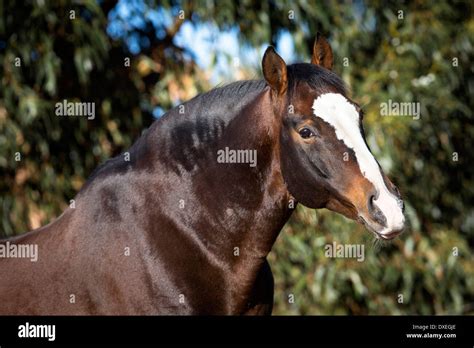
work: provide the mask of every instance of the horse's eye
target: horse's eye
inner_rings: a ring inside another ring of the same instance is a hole
[[[299,130],[299,133],[302,138],[307,139],[315,135],[309,128],[301,128],[303,129]]]

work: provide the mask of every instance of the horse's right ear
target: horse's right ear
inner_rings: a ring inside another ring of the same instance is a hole
[[[318,32],[313,46],[313,50],[311,62],[312,64],[319,65],[329,70],[331,70],[333,66],[333,55],[332,48],[324,37]]]
[[[269,46],[265,52],[262,60],[262,64],[263,74],[265,79],[270,86],[278,95],[282,95],[286,92],[288,83],[287,80],[287,69],[286,64],[282,58],[277,54],[272,46]]]

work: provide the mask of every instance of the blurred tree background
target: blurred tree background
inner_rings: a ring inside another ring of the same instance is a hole
[[[308,61],[315,34],[318,30],[328,37],[335,54],[335,70],[351,87],[354,99],[363,105],[368,143],[384,169],[399,187],[405,199],[410,227],[402,237],[385,246],[374,244],[371,235],[355,223],[326,210],[314,211],[300,206],[282,232],[269,258],[276,281],[274,314],[474,314],[474,175],[473,171],[474,23],[472,2],[371,2],[262,1],[87,1],[0,1],[0,238],[22,233],[50,222],[63,211],[97,165],[129,147],[150,124],[166,110],[219,83],[260,76],[259,60],[267,44],[282,46],[282,38],[289,39],[293,55],[291,61]],[[64,99],[70,101],[95,102],[96,119],[56,117],[53,106]],[[367,253],[363,263],[353,259],[332,259],[324,257],[324,245],[334,243],[365,244]],[[422,117],[381,117],[379,104],[390,101],[420,102]],[[211,33],[208,40],[217,43],[212,50],[201,49],[209,62],[204,67],[198,46],[204,44],[192,36],[201,30]],[[226,35],[235,35],[237,44],[231,53]]]

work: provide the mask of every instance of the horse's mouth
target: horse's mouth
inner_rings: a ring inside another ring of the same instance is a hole
[[[366,229],[373,233],[377,239],[382,240],[391,240],[395,238],[400,235],[403,231],[404,230],[394,231],[393,231],[389,233],[385,233],[383,234],[374,229],[364,218],[363,216],[359,215],[358,217],[358,221],[366,227]]]

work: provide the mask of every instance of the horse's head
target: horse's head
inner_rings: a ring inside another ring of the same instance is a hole
[[[341,79],[331,71],[333,60],[332,50],[327,41],[318,34],[314,46],[311,64],[307,63],[295,64],[287,66],[281,57],[270,47],[266,50],[262,64],[264,77],[271,88],[271,96],[275,114],[281,117],[282,126],[280,136],[282,174],[290,193],[301,203],[312,208],[327,208],[362,223],[380,239],[392,239],[402,232],[405,223],[403,202],[397,188],[386,176],[368,148],[365,138],[360,107],[346,96],[345,88]]]

